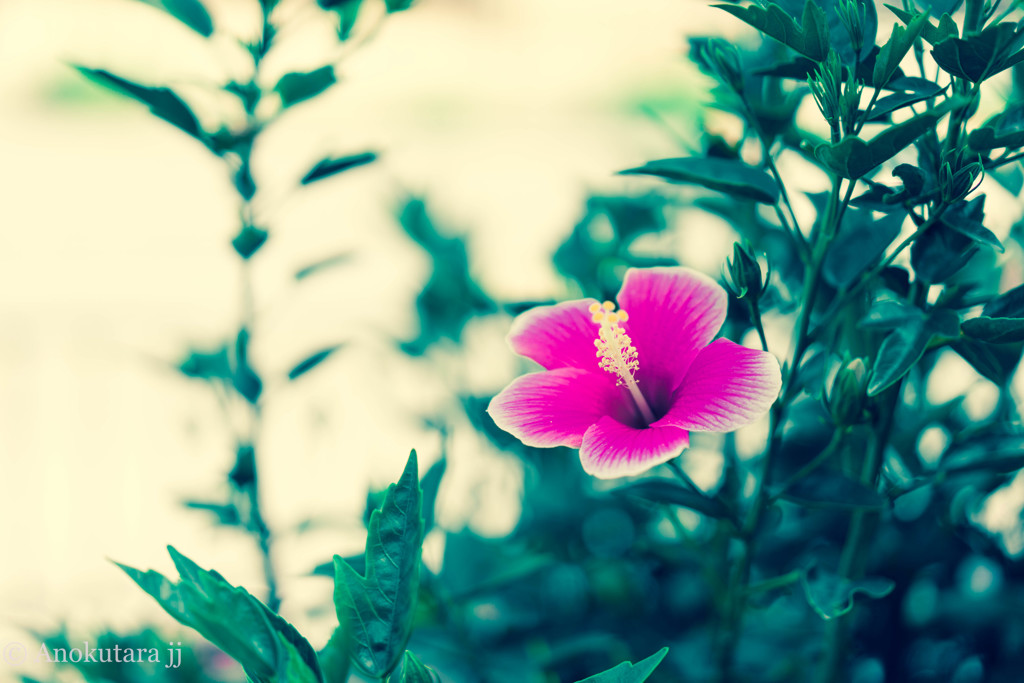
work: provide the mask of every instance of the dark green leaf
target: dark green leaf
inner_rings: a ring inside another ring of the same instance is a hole
[[[349,262],[352,258],[351,252],[343,252],[311,264],[304,267],[297,271],[294,276],[296,280],[301,280],[315,273]]]
[[[660,664],[668,652],[668,647],[665,647],[647,658],[635,664],[628,662],[623,662],[609,670],[589,677],[577,683],[642,683],[648,679]]]
[[[1000,295],[988,303],[983,310],[983,315],[995,318],[1024,318],[1024,285],[1021,285]]]
[[[920,35],[928,42],[933,45],[958,35],[958,29],[956,24],[949,13],[943,13],[937,26],[927,20],[922,27]],[[893,12],[902,21],[908,26],[922,15],[911,13],[890,4],[884,5]]]
[[[924,354],[932,334],[923,319],[909,320],[907,324],[894,330],[884,339],[873,364],[871,379],[868,388],[868,396],[876,396],[903,377]]]
[[[352,660],[364,673],[377,678],[384,678],[396,667],[409,638],[419,582],[420,551],[423,529],[421,506],[421,491],[418,482],[416,454],[413,450],[399,481],[388,488],[382,506],[371,514],[365,552],[365,577],[339,556],[335,556],[335,583],[334,600],[339,622],[349,624],[352,631]]]
[[[946,226],[967,237],[974,242],[994,247],[999,252],[1006,251],[998,238],[978,221],[965,216],[955,214],[950,211],[940,219]]]
[[[385,5],[388,12],[393,13],[406,10],[413,4],[413,0],[385,0]]]
[[[978,340],[994,344],[1002,344],[1020,342],[1024,341],[1024,318],[992,318],[985,315],[963,322],[962,327],[964,334]]]
[[[937,43],[932,50],[932,56],[936,63],[950,74],[977,83],[1010,67],[1024,60],[1024,54],[1021,50],[1024,45],[1024,28],[1020,28],[1013,22],[1004,22],[997,25],[990,26],[976,35],[967,36],[963,38],[951,37]]]
[[[422,664],[416,656],[411,652],[406,650],[403,657],[401,675],[396,683],[440,683],[440,679],[434,671]]]
[[[204,37],[211,37],[214,28],[209,14],[200,0],[141,0],[145,3],[163,10],[183,23]]]
[[[733,15],[767,35],[816,61],[822,61],[829,52],[829,32],[825,14],[816,2],[809,1],[805,3],[800,26],[792,16],[776,4],[770,2],[764,7],[753,5],[745,7],[734,5],[713,5],[721,9]]]
[[[344,345],[338,344],[318,351],[295,365],[288,373],[288,380],[294,380],[310,371],[324,361],[332,354]]]
[[[801,581],[808,604],[824,621],[845,615],[853,609],[855,596],[859,593],[869,598],[880,599],[890,594],[895,587],[895,582],[890,579],[881,577],[869,577],[857,580],[853,580],[817,569],[804,574]]]
[[[867,142],[856,136],[848,136],[836,144],[821,144],[815,150],[815,156],[829,169],[847,178],[853,179],[860,178],[880,164],[893,157],[919,137],[935,127],[939,120],[955,106],[962,104],[959,98],[950,98],[923,113],[898,124],[891,126]]]
[[[886,500],[874,490],[838,472],[819,469],[789,485],[780,495],[781,498],[803,506],[813,508],[879,510],[886,506]]]
[[[621,171],[620,174],[650,175],[662,178],[671,182],[696,184],[734,196],[749,199],[762,203],[775,204],[779,198],[778,186],[768,173],[749,166],[740,161],[724,159],[690,157],[665,159],[648,162],[642,167]]]
[[[194,629],[242,665],[249,677],[256,683],[276,683],[283,680],[292,683],[323,683],[323,677],[315,653],[307,641],[287,622],[271,611],[242,588],[231,585],[216,572],[204,570],[170,546],[169,551],[181,577],[177,585],[154,571],[142,572],[123,565],[119,565],[140,587],[154,598],[173,617],[181,623]]]
[[[921,14],[910,19],[906,27],[894,24],[889,40],[882,46],[876,59],[872,77],[872,87],[881,88],[887,85],[889,81],[899,68],[899,65],[911,48],[923,29],[928,23],[927,15]]]
[[[665,479],[646,479],[615,488],[613,492],[618,495],[625,495],[638,497],[652,502],[676,505],[688,508],[714,518],[729,518],[729,509],[718,499],[697,493],[673,481]]]
[[[421,482],[422,496],[422,506],[424,526],[424,533],[429,532],[434,527],[436,502],[442,480],[447,468],[447,458],[443,456],[431,466],[422,478]]]
[[[240,520],[237,508],[232,504],[226,504],[192,500],[186,500],[181,504],[188,509],[204,511],[213,515],[218,524],[230,526],[239,524]]]
[[[201,129],[195,116],[187,105],[170,89],[163,87],[153,87],[145,86],[129,81],[104,70],[81,67],[75,67],[84,75],[95,82],[119,92],[147,105],[153,114],[177,127],[202,142],[206,143],[205,135]]]
[[[952,343],[951,347],[983,376],[1000,386],[1005,386],[1012,376],[1020,361],[1024,345],[1019,344],[1003,345],[995,345],[967,338]]]
[[[870,118],[867,120],[872,123],[887,121],[892,113],[899,110],[920,102],[933,98],[936,94],[917,92],[896,92],[877,100],[870,111]]]
[[[946,281],[965,266],[970,259],[978,251],[977,243],[963,234],[948,227],[945,222],[939,221],[916,239],[911,249],[911,264],[917,276],[927,283],[934,284]]]
[[[339,173],[371,163],[376,160],[377,156],[373,151],[338,158],[332,157],[326,158],[317,163],[300,181],[302,185],[307,185],[318,180],[332,176]]]
[[[865,328],[883,330],[892,330],[902,326],[912,321],[923,319],[923,314],[919,309],[897,300],[882,300],[872,305],[865,317],[860,320],[859,325]]]
[[[308,72],[294,72],[283,75],[273,89],[280,94],[283,107],[288,107],[318,95],[334,84],[336,80],[333,66],[327,65]]]
[[[258,375],[249,363],[248,354],[249,334],[247,329],[242,328],[237,335],[235,346],[235,364],[232,375],[232,383],[236,391],[252,404],[257,402],[262,391],[262,381]]]
[[[841,227],[826,256],[823,266],[823,275],[831,285],[841,288],[850,285],[866,270],[878,261],[886,249],[899,234],[906,215],[901,212],[888,214],[875,221],[871,211],[850,207],[844,214]]]
[[[232,245],[236,252],[244,259],[248,259],[259,250],[266,241],[268,237],[268,231],[252,226],[246,225],[242,229],[232,240]]]
[[[206,352],[194,350],[179,364],[179,370],[188,377],[207,380],[230,378],[231,372],[229,355],[226,346],[211,352]]]
[[[319,654],[319,658],[323,672],[325,683],[346,683],[348,679],[351,653],[351,637],[347,622],[343,622],[336,628],[328,642]],[[328,562],[327,576],[333,575],[333,564]]]

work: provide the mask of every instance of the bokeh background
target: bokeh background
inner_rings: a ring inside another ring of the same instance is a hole
[[[359,551],[367,487],[394,481],[411,447],[421,454],[421,472],[445,450],[450,460],[438,507],[441,525],[498,538],[512,529],[520,514],[521,464],[501,454],[464,421],[449,424],[446,438],[423,417],[446,418],[452,392],[494,393],[519,367],[503,341],[508,315],[474,321],[465,332],[465,357],[440,347],[423,359],[402,354],[397,345],[419,333],[414,301],[430,272],[429,260],[396,222],[396,210],[410,193],[424,198],[442,233],[466,237],[474,277],[498,300],[546,300],[577,295],[552,266],[551,255],[580,221],[587,196],[603,192],[644,192],[651,181],[618,177],[614,172],[697,145],[709,83],[683,57],[688,35],[744,33],[705,3],[674,0],[426,0],[395,17],[361,48],[339,57],[339,85],[317,100],[299,105],[269,131],[255,155],[259,210],[273,232],[253,265],[259,334],[251,353],[265,377],[281,377],[301,358],[330,344],[346,344],[321,369],[293,383],[268,379],[261,470],[265,513],[277,536],[276,555],[288,619],[321,644],[333,623],[308,610],[327,604],[331,583],[308,573],[332,554]],[[221,34],[207,42],[149,6],[129,0],[2,0],[0,9],[0,302],[0,641],[23,638],[22,629],[124,627],[171,620],[108,561],[168,570],[167,543],[259,594],[262,580],[252,539],[181,504],[221,496],[235,448],[215,396],[174,369],[189,348],[214,347],[238,325],[241,278],[230,240],[237,230],[236,197],[225,171],[200,145],[131,102],[84,80],[69,63],[107,69],[141,82],[173,85],[189,98],[200,118],[214,114],[203,85],[244,73],[244,61],[231,37],[255,32],[251,0],[206,0]],[[634,245],[717,275],[735,237],[723,223],[679,211],[670,230]],[[310,0],[284,1],[295,17],[265,71],[270,83],[286,71],[318,67],[336,46]],[[985,416],[996,400],[996,389],[948,353],[934,401],[966,393],[968,409]],[[1019,521],[1024,480],[1019,479],[978,514],[1011,556],[1024,549]],[[301,189],[294,180],[325,154],[348,154],[376,150],[381,160],[336,180]],[[295,272],[338,254],[345,263],[297,286]],[[1002,238],[1020,215],[1010,202],[989,227]],[[436,566],[443,551],[431,537],[424,560]],[[746,438],[755,453],[765,425],[755,425]],[[784,341],[787,329],[768,330]]]

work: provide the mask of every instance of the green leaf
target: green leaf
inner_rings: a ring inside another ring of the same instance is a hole
[[[882,46],[875,62],[872,77],[872,87],[881,88],[886,85],[899,68],[900,63],[909,51],[924,28],[928,23],[927,15],[919,14],[909,19],[906,27],[894,24],[889,40]]]
[[[989,317],[1024,318],[1024,285],[1020,285],[1000,295],[986,304],[983,310],[982,314]]]
[[[877,100],[870,111],[868,122],[875,123],[887,121],[893,112],[932,98],[943,91],[937,87],[935,92],[922,92],[918,91],[904,92],[896,92]]]
[[[1015,370],[1020,362],[1024,345],[1018,344],[994,345],[966,337],[951,344],[953,349],[983,376],[1000,386],[1005,386],[1012,377]]]
[[[714,518],[729,518],[730,514],[729,509],[717,498],[699,494],[673,481],[666,479],[647,479],[620,486],[612,490],[614,494],[637,497],[651,502],[675,505],[688,508]]]
[[[440,683],[440,679],[434,671],[422,664],[416,656],[411,652],[406,650],[403,657],[401,676],[397,683]]]
[[[939,66],[952,75],[977,83],[998,73],[1024,60],[1024,29],[1013,22],[1004,22],[984,29],[981,33],[963,38],[951,37],[937,43],[932,50],[932,57]]]
[[[185,375],[192,378],[207,380],[230,378],[231,372],[230,361],[227,347],[222,347],[212,352],[207,352],[196,350],[190,351],[187,357],[179,364],[178,369]]]
[[[347,622],[343,622],[336,628],[328,642],[319,654],[319,658],[323,672],[325,683],[347,683],[349,675],[351,651],[351,636]]]
[[[247,329],[242,328],[237,335],[235,346],[235,365],[231,376],[232,384],[237,392],[252,404],[256,404],[262,392],[262,380],[249,363],[248,357],[249,334]]]
[[[416,452],[412,451],[401,478],[387,489],[383,503],[370,517],[365,553],[365,577],[339,556],[335,556],[335,581],[334,602],[340,623],[348,623],[352,632],[352,660],[360,670],[371,677],[384,678],[396,667],[409,638],[419,582],[420,551],[423,531],[420,487],[418,483]]]
[[[993,318],[985,316],[980,316],[974,319],[963,321],[962,328],[964,334],[984,342],[996,344],[1002,344],[1020,342],[1024,341],[1024,318]]]
[[[790,485],[780,494],[781,498],[805,507],[816,508],[858,510],[880,510],[886,506],[886,500],[874,490],[838,472],[818,469]]]
[[[860,320],[859,325],[865,328],[883,330],[893,330],[912,321],[923,319],[923,314],[920,310],[901,301],[895,300],[882,300],[872,305],[867,314]]]
[[[958,27],[948,12],[941,16],[937,26],[926,20],[922,26],[920,35],[930,44],[934,45],[947,39],[958,35]],[[884,5],[895,14],[902,21],[908,26],[921,16],[889,4]]]
[[[829,169],[846,178],[855,179],[862,177],[877,166],[893,157],[919,137],[935,127],[939,120],[954,107],[962,103],[962,98],[950,98],[921,114],[913,117],[899,124],[891,126],[868,142],[856,136],[848,136],[838,143],[834,144],[825,143],[815,147],[815,156]]]
[[[623,662],[608,670],[577,682],[578,683],[642,683],[648,679],[660,664],[668,652],[669,647],[664,647],[657,652],[645,659],[635,664],[628,662]]]
[[[920,359],[926,350],[931,336],[924,319],[909,320],[906,325],[893,330],[883,341],[873,364],[871,379],[868,388],[868,396],[876,396],[903,377]]]
[[[242,229],[232,240],[231,244],[237,253],[244,259],[248,259],[259,250],[266,241],[269,234],[266,230],[252,226],[246,224]]]
[[[385,5],[388,13],[393,13],[406,10],[413,4],[413,0],[385,0]]]
[[[845,615],[853,609],[855,595],[860,594],[875,599],[880,599],[890,594],[895,588],[895,582],[890,579],[882,577],[869,577],[857,580],[852,580],[818,569],[813,569],[803,574],[801,581],[808,604],[825,621]]]
[[[294,276],[296,280],[302,280],[320,271],[329,269],[333,267],[347,263],[353,258],[351,252],[342,252],[305,266],[296,272]]]
[[[257,683],[276,683],[283,680],[292,683],[324,683],[318,660],[311,646],[290,624],[271,611],[242,588],[231,585],[215,571],[204,570],[170,546],[169,551],[180,576],[180,582],[174,583],[155,571],[144,572],[118,564],[141,588],[155,599],[177,621],[194,629],[242,665],[250,679]]]
[[[421,480],[423,521],[425,534],[433,528],[435,520],[435,511],[437,498],[442,480],[447,468],[447,458],[443,455],[427,471]]]
[[[849,207],[844,214],[841,227],[826,256],[823,266],[823,275],[827,281],[835,287],[842,288],[851,284],[865,271],[879,260],[886,249],[899,234],[906,215],[902,212],[888,214],[878,219],[873,219],[871,211]]]
[[[291,72],[281,77],[273,89],[280,95],[283,107],[288,107],[318,95],[337,82],[333,66],[327,65],[308,72]]]
[[[940,219],[945,225],[976,243],[991,246],[1002,253],[1005,249],[999,239],[989,230],[983,226],[980,221],[950,211]]]
[[[816,1],[806,1],[800,25],[797,24],[794,18],[777,4],[769,3],[764,7],[753,5],[746,7],[722,4],[713,6],[731,14],[765,34],[815,61],[822,61],[829,52],[829,32],[825,15]]]
[[[313,354],[296,364],[288,373],[288,380],[294,380],[310,371],[325,360],[336,351],[340,349],[344,345],[338,344],[323,349]]]
[[[211,17],[200,0],[140,0],[147,4],[163,10],[186,25],[190,28],[204,37],[210,37],[214,29]]]
[[[712,158],[689,157],[664,159],[649,162],[641,167],[620,171],[624,175],[650,175],[662,178],[671,182],[696,184],[734,196],[769,204],[777,203],[779,198],[779,189],[775,182],[767,172],[756,169],[740,161]]]
[[[153,114],[206,144],[206,137],[191,109],[170,89],[163,87],[154,87],[144,86],[122,78],[105,70],[76,66],[77,70],[92,81],[132,98],[147,105]]]
[[[326,158],[317,163],[300,181],[303,186],[351,169],[371,163],[376,160],[377,156],[373,151],[338,158],[332,157]]]

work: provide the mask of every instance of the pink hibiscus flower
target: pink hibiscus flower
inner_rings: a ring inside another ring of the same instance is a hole
[[[599,303],[592,299],[578,300],[532,309],[515,319],[508,340],[514,352],[538,362],[546,371],[521,376],[494,397],[487,410],[497,425],[530,447],[578,447],[584,470],[595,477],[608,478],[635,475],[675,457],[688,446],[690,431],[730,431],[753,422],[765,414],[777,398],[781,385],[780,365],[772,354],[738,345],[724,338],[712,341],[725,321],[728,294],[708,276],[680,266],[628,270],[617,298],[621,311],[611,302]]]

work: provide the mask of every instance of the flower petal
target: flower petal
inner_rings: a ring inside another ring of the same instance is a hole
[[[514,435],[527,446],[538,447],[568,446],[578,448],[587,429],[605,416],[618,415],[627,420],[631,408],[628,395],[609,375],[588,372],[574,368],[562,368],[556,370],[529,374],[518,378],[492,399],[487,410],[498,427]]]
[[[686,375],[695,357],[715,336],[724,322],[728,301],[726,291],[708,276],[690,269],[679,267],[658,267],[628,270],[618,297],[619,306],[629,314],[625,327],[638,353],[639,368],[636,376],[641,390],[657,412],[668,407],[672,393]]]
[[[610,478],[636,475],[678,456],[683,448],[688,447],[688,432],[673,426],[653,426],[641,428],[634,428],[610,417],[603,417],[585,432],[580,449],[581,463],[587,473],[599,478]]]
[[[564,367],[570,367],[598,371],[599,367],[595,347],[599,325],[593,322],[588,307],[595,302],[594,298],[564,302],[556,305],[535,307],[518,316],[513,323],[507,339],[513,350],[518,354],[533,360],[549,370]]]
[[[781,387],[781,374],[778,360],[769,353],[744,347],[725,339],[719,339],[708,346],[698,354],[684,380],[675,393],[670,410],[654,425],[671,425],[691,431],[731,431],[756,421],[768,411],[777,398]]]

